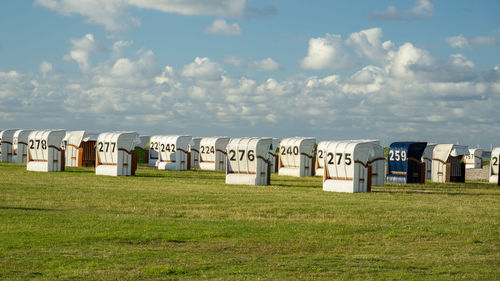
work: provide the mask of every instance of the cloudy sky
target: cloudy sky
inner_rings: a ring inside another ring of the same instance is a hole
[[[196,136],[226,135],[231,136],[315,136],[319,139],[381,139],[384,145],[399,140],[420,140],[443,143],[461,143],[487,148],[500,145],[500,0],[380,0],[376,1],[276,0],[272,1],[248,0],[28,0],[0,2],[0,128],[63,128],[69,130],[86,129],[94,131],[133,130],[143,134],[190,134]]]

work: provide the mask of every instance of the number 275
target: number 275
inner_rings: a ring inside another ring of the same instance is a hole
[[[342,163],[342,159],[344,159],[344,164],[347,165],[351,165],[352,163],[351,153],[335,153],[335,154],[330,152],[330,153],[327,154],[327,163],[330,165],[339,165]],[[337,161],[335,162],[335,157]]]

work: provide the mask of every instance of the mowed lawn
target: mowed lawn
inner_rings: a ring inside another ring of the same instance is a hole
[[[263,187],[224,185],[224,173],[195,170],[184,172],[158,171],[141,165],[135,177],[118,177],[96,176],[93,169],[73,168],[61,173],[47,173],[27,172],[23,165],[0,163],[0,279],[35,280],[77,279],[84,280],[208,279],[257,280],[302,280],[306,279],[393,280],[500,280],[500,188],[492,184],[477,182],[462,184],[438,184],[374,187],[372,193],[350,194],[322,192],[320,178],[295,178],[272,175],[272,185]]]

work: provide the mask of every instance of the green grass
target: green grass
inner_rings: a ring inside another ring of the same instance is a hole
[[[0,163],[0,279],[28,280],[90,280],[204,279],[271,280],[301,279],[398,280],[500,280],[500,190],[496,185],[480,182],[461,184],[393,185],[373,188],[373,193],[349,194],[322,192],[320,178],[295,178],[272,175],[272,185],[263,187],[224,185],[224,173],[195,170],[184,172],[157,171],[141,165],[136,177],[117,177],[95,176],[93,169],[75,168],[62,173],[47,173],[27,172],[22,165]]]

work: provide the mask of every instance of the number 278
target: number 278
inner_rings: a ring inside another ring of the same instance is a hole
[[[45,140],[41,140],[38,139],[34,140],[29,140],[29,143],[30,149],[39,149],[41,143],[41,147],[43,150],[47,149],[47,141]]]

